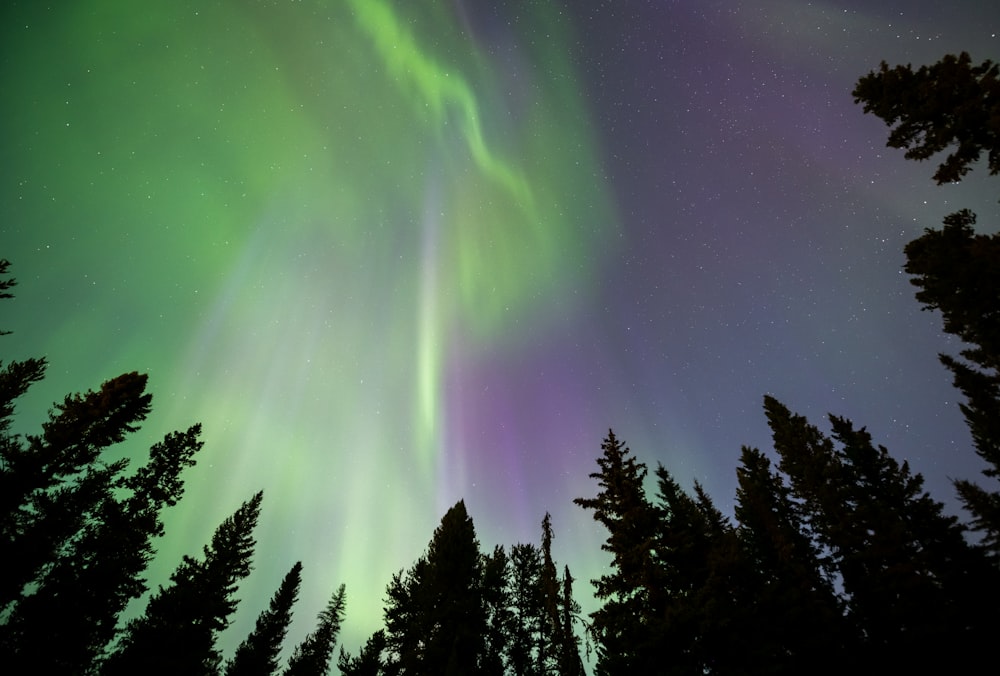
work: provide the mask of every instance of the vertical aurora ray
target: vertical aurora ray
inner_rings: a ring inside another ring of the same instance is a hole
[[[14,106],[1,125],[8,170],[3,217],[18,227],[17,247],[2,254],[15,261],[21,281],[15,339],[34,339],[24,354],[46,353],[56,366],[43,396],[48,401],[129,369],[149,370],[155,399],[148,437],[200,420],[207,444],[179,506],[171,511],[153,577],[163,581],[182,554],[196,552],[218,522],[253,491],[265,489],[256,571],[243,587],[244,606],[229,636],[237,643],[291,562],[303,559],[305,588],[293,633],[304,632],[331,588],[343,580],[348,588],[347,644],[354,647],[381,622],[382,591],[393,573],[420,554],[445,506],[462,496],[492,507],[524,493],[526,482],[543,482],[546,494],[501,513],[474,513],[484,543],[495,533],[534,533],[556,481],[544,465],[524,461],[526,434],[555,435],[559,421],[538,419],[516,435],[493,420],[543,395],[511,391],[509,380],[537,349],[549,350],[598,279],[593,274],[616,226],[568,53],[570,29],[554,4],[521,9],[517,26],[497,17],[456,16],[461,4],[339,0],[293,3],[152,1],[141,6],[123,1],[77,3],[67,9],[7,8],[2,78]],[[64,299],[58,314],[31,315],[53,299]],[[546,395],[561,396],[574,387],[572,379]]]

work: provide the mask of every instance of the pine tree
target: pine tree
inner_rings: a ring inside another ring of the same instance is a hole
[[[912,275],[911,282],[920,289],[916,296],[926,310],[941,310],[944,321],[944,330],[961,338],[969,346],[960,352],[961,359],[942,354],[939,359],[953,374],[955,385],[967,398],[960,406],[971,433],[976,452],[988,465],[983,474],[994,479],[1000,478],[1000,235],[977,235],[972,228],[977,218],[969,210],[962,210],[945,218],[943,230],[928,229],[905,247],[907,261],[905,270]],[[996,558],[1000,559],[1000,490],[988,491],[968,480],[955,481],[960,496],[974,518],[973,526],[984,534],[984,542]]]
[[[601,548],[612,555],[611,572],[593,580],[596,598],[604,604],[591,614],[590,630],[597,648],[596,674],[658,673],[660,648],[655,626],[661,613],[662,575],[653,549],[658,527],[657,512],[647,499],[643,485],[647,472],[646,466],[636,460],[629,449],[610,430],[602,445],[602,454],[597,460],[600,471],[591,474],[601,488],[595,498],[574,498],[574,504],[593,511],[595,520],[607,529],[608,537]]]
[[[977,454],[987,462],[986,476],[1000,479],[1000,293],[1000,236],[975,235],[972,227],[977,217],[968,209],[946,216],[942,230],[927,229],[923,235],[906,245],[906,267],[923,308],[942,310],[945,331],[958,336],[969,346],[961,352],[962,359],[940,354],[941,362],[953,373],[954,383],[967,399],[960,405],[971,433]],[[959,182],[985,152],[989,174],[1000,174],[1000,66],[988,60],[975,67],[967,52],[957,56],[947,55],[938,62],[914,71],[910,65],[891,68],[883,61],[879,69],[859,79],[853,94],[856,102],[885,121],[891,128],[887,146],[907,149],[906,159],[924,160],[944,150],[952,150],[933,176],[938,183]],[[983,534],[983,542],[996,561],[1000,561],[1000,490],[987,490],[966,479],[954,481],[961,500],[973,516],[972,526]]]
[[[749,578],[745,606],[754,608],[749,617],[746,662],[760,666],[762,674],[768,665],[774,674],[828,673],[844,673],[847,643],[842,618],[842,608],[826,570],[820,551],[811,539],[790,490],[778,473],[774,472],[767,457],[757,449],[744,447],[737,472],[738,484],[735,512],[738,528],[737,534],[749,567]]]
[[[252,631],[237,649],[232,660],[227,663],[225,670],[225,676],[270,676],[276,673],[278,668],[278,657],[292,617],[292,608],[297,599],[301,580],[302,562],[296,562],[283,579],[278,589],[272,598],[267,609],[261,612]]]
[[[506,662],[508,672],[516,676],[536,676],[539,672],[536,654],[545,618],[543,606],[541,577],[542,563],[541,552],[534,544],[514,544],[511,550],[510,560],[511,564],[509,622]]]
[[[329,673],[330,663],[334,648],[343,620],[346,604],[345,587],[342,583],[336,591],[325,608],[320,612],[316,629],[308,635],[293,651],[283,676],[325,676]]]
[[[17,599],[26,585],[39,582],[45,568],[95,516],[96,511],[125,467],[126,462],[102,463],[100,457],[105,449],[124,440],[127,434],[136,431],[150,410],[151,395],[145,392],[147,376],[132,372],[105,382],[97,392],[69,396],[51,412],[40,436],[28,435],[24,441],[4,434],[0,467],[0,542],[4,551],[17,551],[18,555],[7,562],[7,571],[0,581],[0,607],[8,605]],[[40,370],[28,369],[27,380],[41,378]],[[19,385],[13,382],[13,391],[23,390],[29,383],[22,378]]]
[[[384,664],[383,655],[387,644],[384,630],[378,630],[368,639],[357,657],[353,657],[342,647],[339,655],[338,666],[342,676],[378,676],[383,673]]]
[[[50,673],[87,673],[102,656],[104,647],[114,638],[118,618],[130,601],[139,597],[148,589],[142,575],[153,555],[152,539],[164,533],[160,513],[163,507],[175,504],[184,490],[179,474],[194,462],[193,457],[202,445],[198,438],[201,427],[195,426],[186,432],[168,434],[162,442],[153,445],[148,463],[131,476],[118,476],[125,463],[114,463],[109,468],[98,503],[79,531],[49,567],[32,594],[23,597],[14,608],[7,625],[15,640],[13,666]]]
[[[510,590],[510,580],[511,572],[510,561],[503,547],[498,544],[490,555],[483,555],[481,586],[483,603],[486,616],[486,624],[484,638],[484,649],[479,672],[485,676],[493,675],[501,676],[505,673],[504,666],[505,656],[508,652],[509,634],[512,618]]]
[[[541,566],[539,583],[542,603],[542,620],[537,652],[539,665],[539,673],[573,676],[582,673],[583,667],[579,652],[579,641],[574,630],[575,616],[579,609],[572,596],[572,580],[567,567],[564,579],[560,580],[551,549],[554,536],[550,514],[546,513],[542,521]]]
[[[943,513],[943,506],[924,492],[922,476],[911,473],[907,464],[895,461],[884,447],[874,447],[870,435],[842,418],[830,416],[835,443],[771,397],[765,399],[765,406],[782,469],[790,478],[793,493],[802,504],[803,520],[829,557],[844,591],[848,621],[860,631],[861,644],[857,653],[866,669],[945,670],[976,662],[970,651],[976,639],[996,627],[995,613],[981,614],[975,608],[985,599],[992,603],[996,597],[996,577],[978,551],[967,544],[956,518]],[[944,658],[940,647],[943,643],[963,648]]]
[[[865,113],[873,113],[892,127],[887,146],[905,150],[907,159],[925,160],[942,151],[953,149],[934,174],[934,179],[940,184],[959,181],[984,152],[987,156],[987,165],[991,175],[1000,172],[1000,66],[988,60],[973,67],[970,55],[964,52],[957,56],[947,55],[931,66],[922,66],[915,73],[910,65],[891,68],[883,61],[878,69],[859,79],[853,92],[855,103],[863,103]]]
[[[419,558],[410,570],[395,575],[387,590],[387,605],[385,610],[386,638],[388,653],[386,674],[469,674],[477,672],[483,655],[486,615],[481,589],[482,561],[473,523],[467,512],[463,501],[459,501],[444,516],[435,532],[425,555]]]
[[[234,597],[239,582],[249,574],[255,541],[251,535],[259,517],[262,495],[259,491],[217,528],[209,545],[204,548],[202,560],[186,556],[171,576],[171,586],[161,587],[150,599],[143,615],[129,622],[117,648],[104,665],[102,673],[108,676],[139,674],[162,674],[215,675],[222,659],[215,645],[217,637],[228,625],[237,603]]]

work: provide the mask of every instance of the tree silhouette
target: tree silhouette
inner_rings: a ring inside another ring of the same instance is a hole
[[[481,586],[482,561],[473,523],[462,500],[447,511],[434,533],[427,552],[408,571],[397,574],[388,587],[385,615],[388,658],[385,672],[391,674],[468,674],[477,672],[484,649],[486,618]]]
[[[385,665],[382,657],[387,645],[384,630],[379,629],[367,641],[357,657],[352,657],[342,646],[338,661],[338,667],[342,676],[377,676],[382,673]]]
[[[334,593],[327,605],[319,614],[317,627],[294,649],[283,676],[325,676],[329,673],[330,663],[334,648],[343,620],[346,603],[345,587],[343,583]]]
[[[865,112],[874,114],[892,127],[887,146],[906,150],[906,159],[925,160],[940,152],[954,148],[934,174],[934,179],[940,184],[959,181],[984,152],[987,156],[987,166],[992,175],[1000,171],[1000,66],[988,60],[974,67],[969,54],[964,52],[957,56],[947,55],[931,66],[922,66],[915,73],[910,65],[890,68],[886,62],[881,63],[879,69],[859,79],[853,92],[855,103],[863,103]]]
[[[283,579],[278,589],[270,602],[269,607],[260,614],[252,631],[237,649],[232,660],[227,663],[225,670],[226,676],[270,676],[276,673],[278,668],[278,657],[292,617],[292,607],[297,599],[301,580],[302,562],[296,562]]]
[[[609,532],[602,549],[612,555],[611,572],[593,580],[596,598],[604,604],[591,614],[590,630],[596,643],[597,657],[596,674],[658,673],[661,655],[656,626],[663,613],[663,584],[662,573],[654,551],[658,522],[656,511],[645,495],[643,483],[647,473],[646,466],[636,460],[628,447],[610,431],[602,444],[602,454],[597,460],[600,471],[590,474],[597,481],[600,490],[595,498],[575,498],[574,503],[593,512],[594,519]]]
[[[942,230],[927,229],[923,235],[906,245],[906,270],[919,290],[916,297],[926,309],[942,310],[945,331],[957,335],[970,346],[961,352],[962,359],[940,354],[941,361],[953,374],[955,385],[967,399],[960,405],[973,437],[976,453],[990,465],[983,473],[990,478],[1000,478],[1000,295],[997,284],[1000,268],[1000,237],[974,234],[975,214],[966,209],[947,216]],[[891,127],[888,146],[907,149],[906,158],[922,160],[947,149],[954,148],[933,176],[938,183],[959,181],[986,152],[988,169],[991,174],[1000,173],[1000,66],[989,61],[973,67],[970,55],[964,52],[958,56],[946,55],[937,63],[914,70],[909,65],[889,68],[887,64],[859,79],[854,91],[855,103],[864,103],[864,111],[874,113]],[[983,534],[983,542],[994,558],[1000,560],[1000,490],[989,491],[965,479],[954,481],[961,500],[973,516],[972,526]]]
[[[209,545],[204,547],[202,560],[186,556],[171,576],[171,586],[161,587],[150,599],[143,615],[129,622],[119,645],[104,665],[103,673],[107,675],[156,674],[215,675],[220,665],[221,657],[215,645],[218,634],[226,628],[238,602],[234,597],[239,582],[249,574],[255,542],[251,534],[258,520],[263,493],[258,492],[217,528]]]

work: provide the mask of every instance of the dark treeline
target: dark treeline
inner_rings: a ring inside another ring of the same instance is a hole
[[[184,556],[170,577],[149,594],[143,613],[126,619],[125,607],[151,590],[145,573],[164,528],[160,513],[183,496],[183,470],[193,465],[201,446],[199,425],[163,436],[135,466],[107,452],[137,430],[152,408],[145,375],[132,372],[54,404],[39,434],[12,433],[16,400],[45,376],[45,358],[0,363],[0,534],[5,571],[0,576],[0,670],[6,674],[327,674],[335,666],[350,675],[431,674],[582,675],[581,636],[594,648],[596,674],[716,674],[967,673],[995,662],[993,643],[1000,631],[1000,491],[960,478],[954,485],[970,517],[968,524],[949,514],[923,489],[923,478],[847,419],[830,415],[828,434],[770,396],[763,401],[774,449],[743,448],[736,469],[738,484],[733,517],[726,517],[698,483],[686,491],[663,465],[650,469],[610,430],[597,460],[595,495],[574,500],[608,532],[603,548],[611,563],[592,585],[600,607],[584,619],[574,598],[574,578],[552,558],[553,525],[545,514],[538,542],[483,550],[462,500],[446,512],[422,556],[387,582],[382,625],[354,655],[335,647],[348,607],[345,586],[334,589],[307,637],[280,659],[304,571],[295,561],[250,633],[229,656],[216,645],[235,612],[237,586],[251,572],[262,493],[250,496],[218,528],[199,556]],[[976,234],[974,213],[962,209],[906,246],[906,268],[924,308],[941,311],[945,329],[966,343],[960,354],[939,356],[964,398],[961,407],[988,479],[1000,478],[1000,235]],[[855,100],[890,126],[889,145],[920,161],[951,150],[933,177],[939,183],[959,181],[985,153],[989,173],[1000,173],[1000,85],[997,66],[962,54],[922,68],[883,65],[857,81]],[[0,261],[0,298],[12,298],[8,261]]]

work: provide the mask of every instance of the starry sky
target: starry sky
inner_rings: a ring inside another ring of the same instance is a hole
[[[14,1],[0,7],[0,256],[10,259],[20,286],[3,308],[4,360],[45,355],[50,373],[19,405],[18,430],[34,431],[52,402],[129,370],[148,372],[155,411],[122,453],[137,455],[168,431],[203,422],[205,445],[181,503],[170,511],[152,577],[163,582],[184,553],[196,554],[220,521],[259,488],[266,492],[254,572],[241,588],[242,605],[225,645],[238,644],[294,560],[304,561],[304,585],[290,639],[302,636],[335,586],[347,583],[346,646],[352,650],[380,625],[385,584],[422,553],[445,509],[464,497],[484,548],[539,540],[542,515],[552,513],[557,562],[571,565],[583,605],[593,608],[588,583],[604,567],[603,532],[571,499],[596,493],[590,474],[609,426],[651,467],[661,461],[688,488],[696,478],[730,512],[740,445],[769,447],[761,397],[767,392],[822,426],[827,412],[850,417],[926,477],[931,493],[955,508],[948,477],[978,478],[979,469],[946,372],[934,355],[960,346],[940,331],[940,317],[920,310],[902,267],[904,244],[962,206],[979,212],[981,232],[996,232],[998,182],[981,171],[959,185],[937,187],[932,164],[914,164],[885,146],[886,127],[851,101],[854,82],[881,62],[924,64],[965,49],[975,60],[1000,60],[1000,9],[980,0],[721,1],[335,0],[109,0],[46,4]]]

